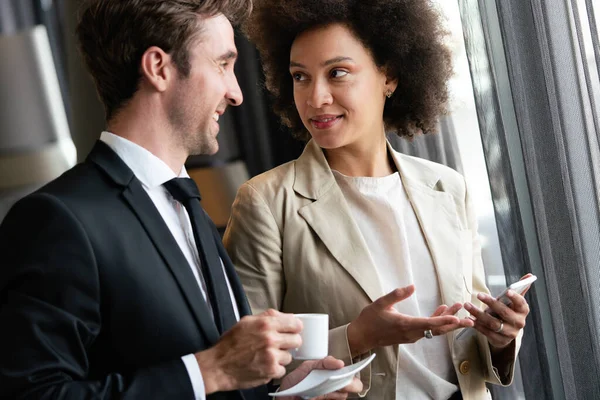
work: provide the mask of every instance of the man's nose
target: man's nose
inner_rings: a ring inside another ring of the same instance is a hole
[[[242,104],[243,100],[243,95],[240,87],[236,77],[234,76],[231,80],[226,97],[229,105],[238,106]]]

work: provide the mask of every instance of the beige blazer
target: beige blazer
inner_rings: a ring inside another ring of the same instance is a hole
[[[322,151],[312,140],[298,159],[253,178],[239,189],[224,238],[225,245],[241,279],[254,313],[272,308],[291,313],[327,313],[330,317],[330,354],[349,363],[357,360],[351,360],[346,338],[346,326],[371,302],[384,295],[366,245]],[[420,224],[433,259],[444,304],[469,301],[476,305],[482,305],[476,297],[477,292],[488,292],[485,283],[475,214],[467,193],[463,177],[451,169],[441,165],[395,152],[390,148],[396,165]],[[483,335],[475,334],[455,340],[456,332],[447,335],[452,357],[464,399],[490,399],[485,386],[486,381],[498,384],[511,384],[514,362],[520,344],[520,338],[515,342],[513,359],[498,369],[493,366],[487,340]],[[373,349],[377,356],[361,376],[364,386],[363,396],[376,400],[395,399],[396,387],[397,345]],[[459,316],[466,316],[464,309]]]

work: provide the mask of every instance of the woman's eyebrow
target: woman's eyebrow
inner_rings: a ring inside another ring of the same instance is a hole
[[[320,65],[323,66],[323,67],[340,62],[345,61],[349,61],[354,62],[354,60],[350,57],[339,56],[325,61]],[[307,67],[302,64],[294,61],[290,61],[290,68],[294,67],[305,68]]]

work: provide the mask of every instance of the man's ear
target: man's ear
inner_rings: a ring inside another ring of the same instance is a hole
[[[140,72],[143,79],[150,85],[160,92],[166,91],[170,83],[174,78],[176,73],[175,68],[171,60],[171,56],[163,51],[160,47],[152,46],[146,50],[142,56],[140,66]]]

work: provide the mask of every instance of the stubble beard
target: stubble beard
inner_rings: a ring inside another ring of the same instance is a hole
[[[198,128],[195,129],[191,128],[185,132],[181,132],[183,136],[182,141],[188,151],[189,155],[212,155],[216,153],[219,147],[217,140],[210,131],[210,129],[204,128],[206,129]]]
[[[168,117],[173,130],[177,145],[185,149],[188,155],[212,155],[216,153],[219,147],[216,137],[211,131],[212,123],[212,118],[210,118],[208,124],[200,122],[190,117],[194,115],[194,111],[184,109],[181,104],[174,104],[169,108]]]

